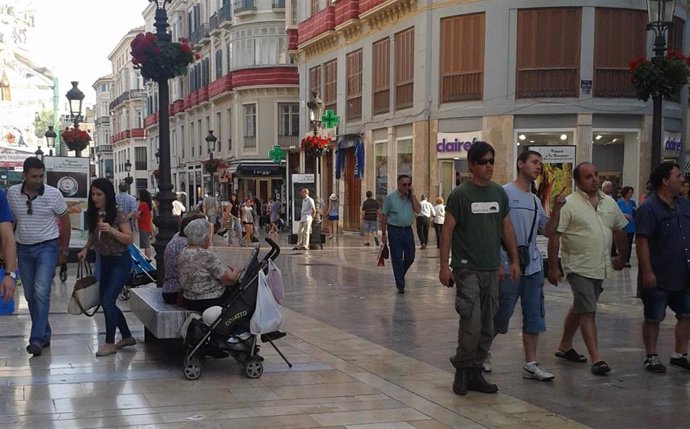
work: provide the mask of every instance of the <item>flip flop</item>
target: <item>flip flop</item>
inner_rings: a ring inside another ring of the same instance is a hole
[[[555,354],[556,357],[567,360],[573,362],[582,363],[587,361],[586,357],[576,352],[574,348],[571,349],[565,352],[561,351],[557,351]]]
[[[600,376],[608,375],[606,374],[611,371],[611,369],[607,364],[605,361],[600,361],[592,365],[591,370],[592,374]]]

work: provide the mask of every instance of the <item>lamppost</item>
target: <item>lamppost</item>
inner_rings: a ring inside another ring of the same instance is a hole
[[[653,30],[655,38],[653,50],[655,54],[651,61],[664,57],[667,48],[666,35],[668,29],[672,24],[675,6],[675,0],[647,0],[649,22],[647,26],[647,30]],[[655,168],[661,160],[662,96],[659,94],[652,94],[653,104],[652,139],[651,170]]]
[[[318,242],[321,243],[321,219],[318,217],[321,212],[321,185],[320,181],[321,159],[320,155],[314,158],[315,164],[315,207],[317,215],[311,232],[318,238]],[[310,124],[311,124],[313,135],[316,137],[321,126],[324,109],[324,102],[320,99],[318,90],[314,90],[312,93],[312,98],[307,104],[309,111]],[[305,245],[310,248],[310,242]]]
[[[105,178],[111,181],[113,180],[113,173],[111,169],[110,168],[106,168],[105,173]]]
[[[72,87],[66,94],[66,98],[68,99],[70,108],[70,113],[73,120],[73,127],[75,130],[78,128],[81,117],[82,103],[85,96],[82,91],[78,89],[78,81],[71,81]],[[81,157],[81,149],[74,152],[76,157]]]
[[[133,178],[130,174],[132,165],[129,159],[128,159],[125,164],[124,166],[127,173],[127,177],[124,180],[127,184],[129,188],[128,190],[131,194],[131,185],[133,182]]]
[[[170,140],[169,117],[169,93],[168,76],[161,76],[156,80],[158,87],[158,118],[159,140],[159,151],[160,157],[158,187],[159,191],[156,197],[159,203],[158,216],[155,217],[154,222],[158,228],[154,247],[156,251],[157,283],[160,288],[165,277],[164,258],[165,248],[167,244],[179,228],[179,219],[172,214],[172,203],[176,198],[171,180]],[[173,0],[148,0],[150,4],[154,1],[156,6],[154,27],[156,28],[156,36],[159,41],[171,42],[171,35],[167,30],[168,26],[166,6]]]
[[[44,157],[44,153],[42,151],[40,145],[35,153],[36,157],[43,161]]]
[[[49,156],[53,157],[53,149],[55,145],[55,142],[57,135],[54,130],[54,126],[48,126],[48,130],[45,132],[44,136],[46,139],[47,146],[50,150],[49,151]]]
[[[209,158],[209,161],[212,161],[214,158],[215,144],[218,138],[214,135],[212,130],[209,130],[207,136],[204,140],[207,142]],[[211,183],[210,191],[210,195],[215,197],[214,180],[215,171],[209,171],[210,175],[210,185]]]

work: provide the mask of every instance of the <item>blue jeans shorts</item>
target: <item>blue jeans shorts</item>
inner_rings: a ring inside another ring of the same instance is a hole
[[[690,318],[690,288],[678,291],[669,291],[655,287],[653,288],[641,289],[640,296],[644,305],[644,315],[645,321],[653,323],[659,323],[664,320],[666,313],[666,306],[670,307],[675,313],[677,318]]]
[[[520,297],[523,319],[523,327],[521,331],[532,334],[537,334],[546,330],[543,285],[544,282],[543,271],[538,272],[527,276],[521,276],[520,279],[515,281],[511,280],[510,275],[505,275],[499,284],[499,309],[494,319],[494,328],[496,333],[505,334],[508,330],[510,318],[512,317],[519,296]]]
[[[371,233],[376,233],[378,229],[377,221],[373,221],[365,220],[362,223],[362,233],[365,235]]]

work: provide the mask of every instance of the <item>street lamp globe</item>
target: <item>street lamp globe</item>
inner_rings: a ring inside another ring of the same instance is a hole
[[[212,154],[215,150],[215,144],[217,140],[216,136],[213,135],[214,131],[210,130],[209,129],[207,137],[205,139],[207,143],[208,147],[208,151]]]
[[[125,164],[124,167],[126,172],[129,173],[131,172],[131,169],[132,165],[129,159],[128,159]]]
[[[74,125],[78,124],[81,114],[83,98],[85,97],[83,92],[78,89],[78,81],[71,81],[72,87],[66,94],[66,98],[68,99],[70,108],[70,113],[74,120]]]
[[[43,161],[44,157],[44,154],[39,146],[36,152],[35,153],[36,157]]]
[[[55,131],[53,126],[48,126],[48,130],[45,132],[44,136],[46,139],[47,147],[50,148],[54,148],[57,135]]]
[[[674,14],[676,0],[647,0],[649,20],[650,23],[672,23]]]

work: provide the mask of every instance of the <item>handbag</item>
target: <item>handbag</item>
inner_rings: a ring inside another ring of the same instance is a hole
[[[68,306],[67,310],[69,314],[78,315],[82,313],[89,317],[93,317],[100,306],[100,287],[99,283],[94,275],[88,262],[84,261],[79,263],[77,271],[77,278]],[[94,309],[89,314],[88,309]]]
[[[518,256],[519,263],[521,272],[524,274],[525,269],[529,264],[531,259],[530,254],[529,248],[533,237],[534,229],[538,212],[537,202],[535,197],[534,202],[534,208],[535,212],[534,214],[533,221],[530,228],[530,234],[526,245],[517,246]]]

